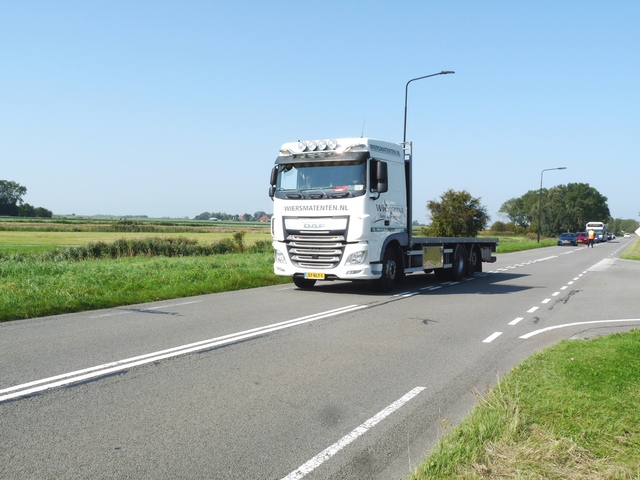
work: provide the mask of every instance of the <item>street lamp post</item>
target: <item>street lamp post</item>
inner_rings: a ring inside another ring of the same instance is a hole
[[[407,232],[409,245],[412,241],[412,170],[411,157],[407,160],[405,155],[405,171],[407,210]],[[403,149],[406,142],[407,110],[408,88],[411,82],[439,75],[454,74],[454,71],[442,71],[437,73],[436,73],[411,79],[406,83],[405,90],[404,113],[403,145]]]
[[[404,114],[404,124],[403,139],[403,143],[406,143],[406,133],[407,113],[407,109],[408,87],[411,82],[431,77],[441,75],[452,74],[456,73],[453,71],[442,71],[440,72],[420,77],[414,78],[410,80],[406,83],[405,91]]]
[[[568,167],[554,167],[556,168],[543,169],[541,172],[541,176],[539,194],[539,207],[538,230],[538,243],[540,243],[541,229],[542,210],[541,209],[541,200],[542,188],[543,174],[545,171],[558,170],[563,170],[567,168]]]

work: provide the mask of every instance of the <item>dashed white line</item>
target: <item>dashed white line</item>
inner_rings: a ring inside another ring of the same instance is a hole
[[[509,323],[508,325],[512,325],[511,326],[515,325],[524,319],[522,318],[524,317],[518,317],[516,318],[510,322]]]
[[[484,338],[483,343],[490,343],[501,335],[502,335],[503,332],[494,332],[494,333],[485,339]]]
[[[416,387],[399,399],[363,423],[338,441],[286,476],[283,480],[299,480],[318,467],[356,439],[365,433],[382,420],[397,410],[424,390],[427,387]]]
[[[532,313],[539,309],[539,307],[537,306],[535,307],[533,307],[528,310],[527,309],[527,313]]]

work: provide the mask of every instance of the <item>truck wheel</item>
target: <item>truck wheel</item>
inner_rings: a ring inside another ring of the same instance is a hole
[[[482,265],[481,258],[477,246],[472,246],[469,255],[467,262],[467,266],[466,273],[467,276],[473,276],[475,272],[482,272]]]
[[[460,281],[465,275],[467,271],[467,264],[468,266],[466,248],[462,245],[457,245],[454,251],[453,264],[451,274],[452,279],[455,281]]]
[[[308,289],[312,288],[315,284],[317,280],[311,279],[307,279],[303,277],[293,277],[293,281],[295,285],[299,288],[304,289]]]
[[[386,248],[383,258],[382,267],[382,274],[380,278],[374,281],[375,289],[380,292],[388,292],[392,290],[400,276],[399,273],[395,250],[390,246]]]

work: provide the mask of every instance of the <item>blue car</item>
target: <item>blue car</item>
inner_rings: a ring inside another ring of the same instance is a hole
[[[577,246],[578,242],[577,234],[573,233],[566,232],[561,234],[558,239],[558,246],[570,245],[571,246]]]

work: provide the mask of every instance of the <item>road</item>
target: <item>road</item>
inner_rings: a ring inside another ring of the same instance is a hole
[[[485,271],[461,282],[439,282],[431,275],[410,275],[400,290],[384,295],[373,293],[367,284],[325,283],[307,291],[286,285],[0,324],[0,478],[111,478],[304,479],[404,478],[443,434],[469,412],[477,398],[523,358],[562,339],[640,328],[640,263],[618,259],[630,240],[621,239],[594,247],[556,247],[499,255],[497,264],[484,264]]]

